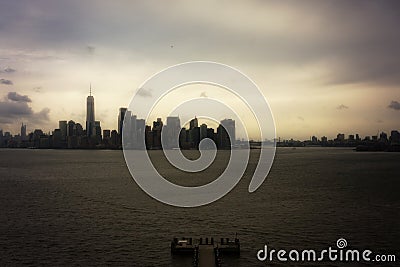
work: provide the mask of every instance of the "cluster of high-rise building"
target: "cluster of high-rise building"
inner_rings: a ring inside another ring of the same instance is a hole
[[[189,123],[189,128],[181,128],[180,120],[179,117],[167,117],[167,122],[165,126],[160,118],[154,121],[152,126],[145,126],[145,143],[147,149],[158,149],[162,147],[169,149],[177,148],[186,149],[198,149],[201,140],[208,138],[214,141],[218,149],[228,149],[236,144],[231,144],[230,137],[235,141],[235,121],[231,119],[223,119],[215,132],[213,128],[209,128],[205,123],[199,125],[198,120],[195,116]],[[163,143],[162,140],[162,133],[163,135]]]
[[[139,119],[125,108],[120,108],[118,119],[118,136],[121,141],[123,127],[125,131],[124,139],[124,143],[127,148],[138,149],[144,148],[149,149],[159,149],[163,148],[168,149],[178,148],[187,149],[198,149],[201,140],[208,138],[214,141],[218,149],[229,149],[231,146],[229,135],[235,140],[235,121],[231,119],[222,120],[216,132],[203,123],[199,126],[198,120],[195,116],[189,123],[189,128],[181,128],[180,118],[176,116],[170,116],[166,118],[166,125],[159,117],[150,125],[146,125],[144,119]]]
[[[126,108],[120,108],[118,116],[118,130],[102,130],[100,121],[95,121],[95,115],[94,98],[91,93],[91,88],[87,100],[86,119],[85,130],[81,123],[70,120],[63,120],[59,121],[58,128],[51,133],[45,133],[40,129],[36,129],[32,132],[27,134],[26,124],[22,124],[21,131],[19,135],[12,136],[10,132],[3,133],[0,129],[0,147],[31,148],[67,148],[72,149],[76,148],[85,149],[101,148],[114,149],[120,149],[122,146],[123,130],[124,128],[124,143],[127,148],[138,149],[154,149],[169,148],[198,149],[201,139],[208,138],[213,139],[218,149],[229,149],[232,145],[229,136],[235,141],[235,121],[231,119],[222,120],[216,131],[203,123],[199,127],[197,118],[192,119],[189,124],[189,129],[181,128],[180,117],[167,117],[165,126],[161,118],[157,118],[151,126],[146,124],[144,119],[139,119]]]

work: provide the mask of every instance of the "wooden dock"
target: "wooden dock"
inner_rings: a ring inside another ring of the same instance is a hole
[[[240,240],[236,237],[233,241],[229,240],[229,238],[221,238],[220,242],[214,241],[214,238],[201,238],[197,240],[190,238],[174,238],[171,243],[171,254],[190,254],[194,256],[193,263],[194,267],[221,267],[221,255],[232,256],[240,256]]]
[[[218,267],[217,262],[218,258],[216,256],[214,252],[214,246],[212,245],[199,245],[198,248],[198,267]]]

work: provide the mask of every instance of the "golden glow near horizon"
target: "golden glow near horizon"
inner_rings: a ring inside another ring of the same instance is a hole
[[[27,124],[28,132],[40,127],[47,132],[57,128],[59,120],[73,120],[85,125],[86,100],[91,82],[95,104],[96,119],[100,120],[103,129],[117,129],[118,107],[126,107],[138,87],[149,77],[168,66],[194,60],[207,60],[219,62],[235,67],[253,79],[268,100],[275,119],[278,137],[308,139],[310,135],[334,137],[338,133],[369,135],[400,128],[398,118],[400,110],[400,60],[395,56],[400,45],[400,32],[393,26],[400,22],[397,14],[398,2],[383,4],[373,1],[332,2],[238,1],[203,2],[169,1],[167,6],[156,1],[111,3],[107,1],[72,1],[56,2],[47,0],[33,4],[28,1],[7,1],[0,10],[0,130],[18,133],[22,121]],[[180,95],[201,95],[228,98],[215,89],[202,87],[188,88],[165,98],[165,103],[169,103]],[[152,118],[161,117],[165,120],[168,104],[160,105]],[[242,105],[231,98],[230,103],[239,109]],[[19,97],[9,98],[9,92],[16,92]],[[181,123],[187,120],[181,115]],[[250,128],[250,136],[255,132]]]

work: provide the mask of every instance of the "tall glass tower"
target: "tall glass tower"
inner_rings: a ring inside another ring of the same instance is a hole
[[[91,94],[91,84],[90,87],[90,94],[87,98],[87,109],[86,126],[86,130],[87,136],[91,137],[91,136],[95,135],[94,129],[95,127],[95,119],[94,102],[94,98]]]

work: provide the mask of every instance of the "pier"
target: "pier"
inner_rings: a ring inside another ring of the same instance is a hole
[[[222,263],[221,256],[240,256],[240,240],[236,237],[233,241],[228,238],[221,238],[218,243],[214,238],[202,238],[194,240],[193,238],[184,238],[184,237],[180,239],[174,238],[171,243],[171,254],[180,254],[193,255],[193,267],[221,267]]]

